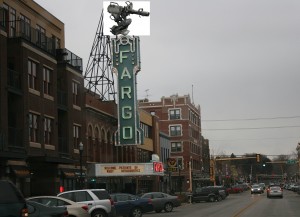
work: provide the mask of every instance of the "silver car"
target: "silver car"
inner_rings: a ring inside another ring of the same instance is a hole
[[[278,197],[283,198],[283,191],[281,187],[279,186],[272,186],[268,188],[267,191],[267,196],[268,198],[273,197]]]
[[[25,200],[27,200],[36,202],[52,207],[60,207],[65,206],[67,209],[70,216],[79,217],[90,217],[90,215],[88,211],[88,206],[85,204],[79,204],[75,202],[61,197],[53,196],[37,196],[33,197],[30,197]]]
[[[262,186],[258,185],[252,185],[251,188],[251,194],[260,193],[258,194],[264,193],[264,190]]]
[[[81,204],[87,204],[91,217],[112,217],[116,216],[116,212],[113,201],[110,196],[108,192],[104,189],[82,189],[84,190],[79,190],[67,191],[60,193],[56,196],[68,199]]]

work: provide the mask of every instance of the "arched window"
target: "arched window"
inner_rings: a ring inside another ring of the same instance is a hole
[[[107,144],[107,158],[108,162],[113,162],[112,150],[111,137],[110,131],[108,131],[107,134],[107,140],[106,138]]]
[[[99,129],[97,126],[95,129],[95,139],[94,148],[95,160],[96,162],[100,162],[100,134]]]
[[[102,129],[101,132],[101,162],[106,163],[107,161],[106,162],[107,157],[106,148],[106,140],[105,142],[106,138],[104,129]]]
[[[87,157],[89,161],[94,161],[93,150],[93,132],[92,127],[90,124],[88,127],[88,144],[87,149],[88,149],[86,153],[88,153],[88,156]]]

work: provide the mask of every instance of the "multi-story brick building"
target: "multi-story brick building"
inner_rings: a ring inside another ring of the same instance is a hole
[[[150,113],[159,117],[160,128],[163,133],[169,135],[171,146],[171,157],[174,163],[170,164],[168,169],[171,177],[171,185],[174,191],[184,191],[191,190],[192,185],[198,185],[195,181],[191,180],[193,176],[197,176],[202,172],[201,167],[202,169],[201,140],[201,119],[200,106],[195,106],[189,95],[182,96],[174,95],[170,97],[162,97],[160,102],[150,102],[146,100],[139,101],[139,108],[147,111]]]
[[[60,179],[63,175],[70,177],[68,185],[75,188],[78,183],[74,171],[78,170],[77,166],[79,155],[79,143],[84,139],[85,119],[83,113],[84,97],[83,93],[84,87],[82,72],[82,59],[65,48],[64,29],[64,24],[59,20],[33,1],[9,0],[0,0],[0,98],[1,102],[0,109],[1,114],[0,119],[0,177],[5,178],[10,178],[16,183],[26,196],[40,194],[53,194],[57,193],[61,184]]]
[[[129,146],[115,146],[114,135],[117,128],[117,106],[115,102],[108,102],[100,101],[84,88],[84,78],[82,74],[82,59],[65,48],[65,41],[64,24],[45,9],[33,1],[13,0],[0,0],[0,113],[0,179],[9,179],[16,183],[25,196],[38,195],[53,195],[59,192],[62,186],[64,190],[78,189],[84,186],[103,187],[113,191],[133,189],[144,191],[158,190],[159,177],[120,177],[112,180],[105,177],[88,177],[88,165],[99,163],[123,163],[150,162],[154,153],[160,155],[160,126],[157,118],[141,109],[140,114],[141,127],[144,133],[144,144]]]

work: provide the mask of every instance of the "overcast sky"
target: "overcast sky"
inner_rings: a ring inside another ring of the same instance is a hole
[[[152,101],[158,101],[163,96],[167,97],[174,94],[183,95],[189,94],[193,99],[195,104],[201,106],[202,129],[204,137],[210,140],[210,146],[212,154],[220,153],[241,155],[245,153],[259,153],[267,155],[290,154],[294,152],[300,139],[300,25],[300,0],[154,0],[150,0],[150,7],[151,30],[149,36],[141,36],[141,53],[142,69],[137,78],[139,99],[147,97]],[[87,63],[100,17],[103,2],[99,0],[34,0],[59,19],[65,24],[66,48],[82,58],[85,67]]]

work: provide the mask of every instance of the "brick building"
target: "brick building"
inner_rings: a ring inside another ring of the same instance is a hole
[[[97,163],[111,163],[150,162],[153,153],[160,155],[160,125],[157,117],[140,109],[140,125],[144,133],[144,144],[129,146],[116,146],[114,137],[117,127],[117,106],[115,102],[108,102],[100,101],[84,88],[84,77],[82,71],[82,59],[70,51],[65,46],[64,23],[58,19],[32,0],[0,0],[0,113],[0,179],[11,179],[26,196],[41,195],[54,195],[59,192],[61,186],[66,190],[77,189],[83,187],[102,187],[114,191],[137,188],[143,191],[150,191],[159,190],[158,183],[158,177],[121,177],[114,179],[87,177],[89,165]],[[83,149],[79,150],[81,144]]]
[[[64,29],[64,24],[59,20],[33,1],[7,0],[0,0],[0,97],[1,103],[0,110],[1,114],[0,121],[0,178],[8,178],[14,181],[23,192],[25,196],[41,194],[54,194],[58,192],[62,176],[71,176],[68,184],[74,188],[78,185],[75,173],[79,156],[79,143],[84,139],[85,119],[82,111],[84,104],[82,66],[82,59],[65,48]]]
[[[170,137],[171,151],[171,159],[173,159],[175,163],[169,166],[168,170],[171,177],[171,185],[174,191],[188,191],[193,186],[197,185],[197,181],[193,181],[193,176],[199,176],[202,171],[202,152],[201,121],[200,106],[195,106],[189,95],[182,96],[175,95],[168,97],[162,97],[160,102],[150,102],[147,100],[143,100],[139,101],[139,108],[145,110],[153,115],[157,116],[159,118],[160,128],[161,131]],[[191,178],[192,180],[192,186],[191,183]]]

